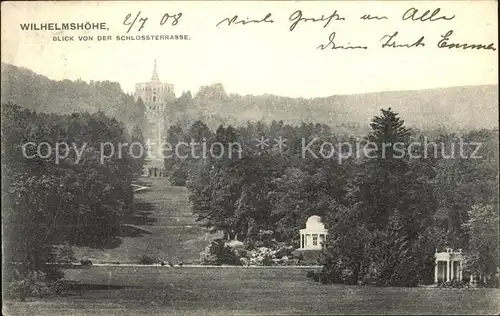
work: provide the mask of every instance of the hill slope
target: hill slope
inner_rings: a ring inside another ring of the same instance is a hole
[[[12,102],[27,108],[41,112],[49,113],[68,114],[75,112],[87,112],[92,113],[100,110],[108,115],[116,118],[125,123],[131,123],[131,115],[134,108],[134,102],[133,97],[124,93],[118,83],[107,81],[97,81],[89,83],[80,80],[74,81],[67,80],[55,81],[25,68],[20,68],[9,64],[1,63],[1,74],[2,82],[1,95],[2,103]]]
[[[498,127],[498,85],[468,86],[421,90],[380,92],[351,95],[339,95],[321,98],[294,98],[271,95],[249,95],[227,94],[222,84],[201,87],[193,98],[188,92],[166,108],[165,114],[169,122],[180,121],[187,123],[197,119],[203,119],[210,127],[215,128],[220,124],[239,125],[249,120],[253,121],[262,120],[269,122],[275,120],[293,124],[304,122],[326,123],[342,132],[365,130],[371,118],[379,113],[380,108],[390,107],[399,112],[409,126],[424,129],[434,129],[438,128],[454,131],[461,129],[473,129]],[[63,114],[85,111],[93,112],[101,110],[127,124],[133,121],[134,106],[133,97],[124,93],[118,83],[106,81],[89,83],[69,80],[55,81],[24,68],[2,63],[2,87],[1,92],[2,102],[10,101],[34,110]]]
[[[245,120],[282,120],[286,123],[299,123],[303,121],[328,124],[334,127],[351,127],[358,128],[367,126],[373,116],[378,115],[381,108],[391,107],[403,117],[409,126],[425,129],[443,128],[449,130],[488,128],[498,127],[498,85],[492,85],[455,87],[423,90],[381,92],[352,95],[340,95],[323,98],[315,98],[309,99],[284,97],[272,95],[253,96],[229,95],[225,94],[222,85],[219,84],[207,87],[202,87],[192,101],[195,107],[207,118],[218,118],[223,122],[227,120],[233,125]]]
[[[175,263],[180,261],[191,262],[199,260],[201,251],[218,235],[209,233],[195,221],[195,217],[192,214],[188,198],[187,188],[170,186],[165,178],[146,178],[141,180],[143,185],[149,187],[149,190],[135,192],[136,208],[133,217],[125,219],[122,225],[128,229],[123,229],[118,242],[109,245],[103,249],[96,249],[84,247],[74,247],[77,260],[86,257],[95,262],[104,262],[137,263],[139,256],[146,255]]]

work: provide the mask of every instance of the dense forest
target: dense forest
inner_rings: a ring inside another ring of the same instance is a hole
[[[141,171],[144,161],[142,157],[134,158],[125,149],[120,156],[110,154],[111,147],[118,148],[118,144],[141,140],[140,130],[136,129],[134,135],[129,135],[122,123],[99,112],[93,114],[79,113],[64,115],[39,113],[11,104],[3,104],[2,109],[2,227],[4,239],[4,259],[7,264],[6,277],[10,282],[5,284],[11,294],[22,297],[47,290],[47,285],[61,277],[59,272],[51,262],[74,262],[70,245],[87,246],[97,248],[117,237],[122,217],[130,213],[134,197],[131,184],[135,175]],[[63,158],[56,160],[56,149]],[[104,155],[109,156],[105,161],[100,158]]]
[[[201,145],[195,151],[179,145],[179,154],[164,160],[172,183],[188,186],[194,212],[207,227],[224,232],[225,238],[243,241],[251,247],[262,232],[271,232],[274,239],[298,247],[297,232],[311,215],[321,216],[330,232],[327,251],[324,256],[325,267],[323,280],[353,284],[365,278],[376,279],[380,284],[413,286],[420,283],[432,282],[435,250],[450,247],[467,251],[469,271],[492,281],[498,270],[498,129],[473,131],[462,134],[442,134],[429,139],[423,134],[408,129],[399,115],[390,109],[373,118],[371,125],[372,131],[361,139],[336,135],[328,125],[316,124],[287,125],[282,122],[248,124],[242,127],[220,126],[214,131],[201,121],[196,122],[186,131],[180,126],[171,126],[166,139],[173,147],[180,142],[190,143],[205,139],[206,149],[215,143],[227,144],[223,150],[219,145],[203,159]],[[358,141],[379,145],[369,158],[353,155],[349,157],[341,149],[320,157],[322,143],[350,143],[354,149]],[[276,145],[262,148],[256,145],[256,140],[263,136],[272,139],[286,139],[286,149],[280,150]],[[397,144],[407,153],[403,158],[390,146],[383,152],[384,144]],[[233,143],[241,144],[241,155],[228,156]],[[304,138],[308,144],[314,138],[321,139],[309,147],[313,154],[304,155]],[[423,146],[425,141],[436,145]]]

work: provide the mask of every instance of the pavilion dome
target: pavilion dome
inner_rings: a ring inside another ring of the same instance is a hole
[[[324,225],[321,220],[321,217],[316,215],[312,215],[314,216],[309,217],[306,223],[306,229],[317,229],[324,230]]]

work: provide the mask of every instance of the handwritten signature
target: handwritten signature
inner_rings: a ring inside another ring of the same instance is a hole
[[[496,48],[494,47],[494,43],[489,43],[488,45],[484,44],[479,44],[457,43],[449,43],[450,38],[453,33],[453,30],[449,30],[445,35],[441,35],[441,40],[438,42],[437,47],[440,48],[456,49],[460,49],[460,48],[465,50],[467,49],[488,50],[496,51]]]

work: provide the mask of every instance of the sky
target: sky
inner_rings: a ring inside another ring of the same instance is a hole
[[[160,81],[174,84],[176,95],[188,90],[194,92],[204,85],[222,83],[228,93],[249,94],[273,94],[294,97],[313,97],[381,91],[410,90],[467,85],[498,84],[498,51],[437,48],[437,43],[446,32],[453,30],[449,43],[492,44],[498,49],[497,3],[493,1],[442,1],[412,2],[408,1],[358,2],[287,1],[273,2],[211,2],[145,2],[138,1],[116,2],[2,2],[2,61],[30,69],[51,79],[109,80],[119,82],[125,92],[133,92],[135,83],[149,81],[156,58]],[[21,31],[20,23],[51,23],[106,23],[108,30],[72,31]],[[115,41],[116,35],[148,35],[180,34],[189,36],[190,40],[178,41]],[[417,15],[440,8],[439,16],[455,17],[451,20],[423,21],[402,20],[403,13],[413,7],[419,11]],[[398,31],[397,43],[410,44],[424,36],[425,47],[405,48],[381,48],[381,37]],[[346,20],[324,22],[300,21],[293,31],[289,30],[291,24],[290,15],[300,9],[304,18],[328,17],[335,11]],[[274,23],[227,24],[215,25],[222,20],[237,15],[243,19],[262,20],[269,12]],[[337,45],[351,45],[368,46],[366,50],[346,50],[316,49],[321,44],[327,45],[332,31]],[[137,22],[127,34],[128,25],[123,24],[128,13],[134,18],[140,11],[139,18],[148,18],[140,32]],[[77,35],[112,35],[113,41],[77,41]],[[161,17],[165,14],[173,15],[181,12],[182,16],[176,26],[171,25],[172,18],[160,26]],[[388,19],[364,21],[359,18],[365,14],[384,16]],[[53,36],[74,36],[74,41],[62,42],[53,40]]]

